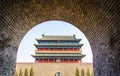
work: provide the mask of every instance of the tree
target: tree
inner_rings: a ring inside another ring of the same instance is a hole
[[[86,75],[86,76],[90,76],[89,68],[88,70],[87,68]]]
[[[28,69],[26,67],[24,74],[24,76],[28,76]]]
[[[30,76],[34,76],[33,66],[30,71]]]
[[[79,76],[79,71],[77,67],[76,69],[75,76]]]
[[[91,76],[94,76],[94,72],[93,73],[92,71]]]
[[[20,69],[19,76],[22,76],[23,73],[21,67]]]
[[[17,71],[15,71],[14,76],[18,76]]]
[[[81,76],[85,76],[84,69],[81,69]]]

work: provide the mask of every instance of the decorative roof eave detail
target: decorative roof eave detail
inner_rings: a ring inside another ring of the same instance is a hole
[[[34,57],[85,57],[87,55],[81,54],[61,54],[57,53],[59,54],[41,54],[31,55]]]
[[[58,39],[53,39],[55,40],[51,39],[47,40],[43,39],[36,39],[36,41],[58,41]],[[68,39],[62,40],[62,39],[59,41],[78,41],[78,42],[82,40],[83,39],[78,39],[72,40],[73,39],[69,40],[66,40]]]
[[[51,57],[53,56],[49,57],[33,57],[36,59],[75,59],[79,60],[83,58],[84,57],[78,56],[80,57],[74,57],[70,56],[66,57],[62,56],[64,57],[60,56],[62,57],[55,56],[57,57]]]
[[[75,45],[71,44],[33,44],[36,46],[80,46],[80,47],[84,45],[82,44],[73,44]]]

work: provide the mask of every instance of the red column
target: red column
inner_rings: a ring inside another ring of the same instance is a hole
[[[43,58],[43,62],[44,64],[44,60]]]
[[[61,63],[64,63],[64,59],[61,59]]]
[[[70,60],[68,58],[68,63],[70,63]]]
[[[80,63],[82,63],[82,60],[79,60]]]

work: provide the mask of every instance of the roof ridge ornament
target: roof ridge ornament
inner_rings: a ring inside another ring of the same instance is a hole
[[[45,36],[43,33],[42,36]]]

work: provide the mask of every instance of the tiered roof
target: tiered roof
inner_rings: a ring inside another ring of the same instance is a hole
[[[42,38],[36,39],[38,42],[39,43],[39,41],[46,41],[44,42],[49,41],[59,41],[57,40],[62,41],[77,41],[77,43],[72,43],[72,42],[66,45],[66,43],[62,44],[63,43],[56,43],[48,44],[50,43],[41,44],[34,44],[37,48],[41,47],[45,47],[45,46],[49,47],[53,46],[54,47],[63,47],[61,46],[68,47],[76,47],[74,46],[79,47],[81,48],[83,45],[84,44],[79,44],[79,41],[82,39],[77,39],[76,40],[75,35],[71,36],[53,36],[49,35],[51,36],[47,35],[42,35]]]
[[[86,56],[79,53],[38,53],[40,54],[33,55],[31,56],[37,57],[41,56],[45,57],[43,56],[51,57],[49,56],[54,57],[52,56],[60,57],[62,56],[65,57],[63,56],[68,57],[77,57],[75,56],[80,57],[78,56],[82,57]]]
[[[42,35],[42,38],[38,39],[35,40],[68,40],[66,41],[72,40],[79,40],[80,41],[82,39],[76,39],[75,36],[76,35],[70,36],[53,36],[49,35],[51,36],[47,35]]]
[[[45,46],[50,47],[52,46],[57,48],[66,47],[77,47],[81,48],[83,44],[66,44],[68,45],[64,44],[34,44],[37,48],[40,47],[47,47]]]
[[[32,57],[39,58],[43,58],[44,60],[44,56],[46,58],[52,57],[53,58],[62,58],[66,57],[72,59],[72,58],[74,59],[78,59],[78,60],[84,57],[86,55],[81,54],[81,50],[78,50],[83,46],[83,44],[79,44],[79,43],[81,39],[76,39],[75,35],[71,36],[53,36],[49,35],[51,36],[47,35],[42,35],[42,38],[36,39],[38,42],[38,44],[33,44],[37,47],[35,48],[39,48],[35,51],[36,54],[31,56],[34,56]],[[60,50],[61,48],[65,48],[64,49],[66,48],[70,50]],[[41,48],[50,48],[50,49],[47,49],[46,51],[46,49],[38,50]],[[71,50],[69,48],[70,48],[79,49],[77,50]],[[52,50],[51,49],[52,48],[54,48],[54,50]],[[56,49],[58,48],[58,50],[55,50]]]

